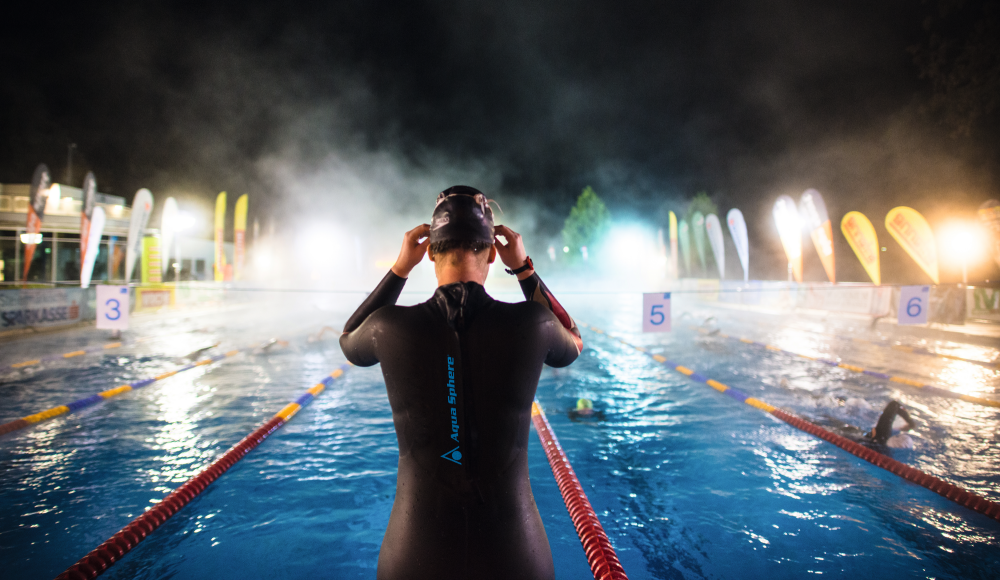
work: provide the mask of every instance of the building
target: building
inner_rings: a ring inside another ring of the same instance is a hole
[[[53,184],[45,210],[41,228],[42,240],[37,246],[26,278],[22,280],[25,245],[21,241],[21,234],[25,233],[31,184],[0,184],[0,282],[57,283],[71,284],[80,280],[80,232],[83,198],[81,189],[61,184]],[[132,211],[121,196],[96,193],[96,204],[105,210],[106,222],[92,276],[93,281],[123,281],[125,273],[126,240]],[[214,243],[209,240],[201,240],[179,237],[164,277],[165,281],[178,280],[209,280],[213,279]],[[149,227],[144,234],[158,238],[159,230]],[[137,263],[132,276],[137,279],[142,266]],[[232,243],[226,243],[226,252],[231,261]]]

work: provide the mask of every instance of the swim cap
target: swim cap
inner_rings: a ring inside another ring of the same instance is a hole
[[[432,217],[430,235],[430,243],[449,240],[456,241],[475,241],[494,244],[494,229],[493,214],[485,196],[481,191],[469,186],[458,185],[448,188],[439,194]]]
[[[593,409],[593,405],[592,401],[586,398],[581,398],[577,400],[577,405],[576,407],[578,411],[591,410]]]

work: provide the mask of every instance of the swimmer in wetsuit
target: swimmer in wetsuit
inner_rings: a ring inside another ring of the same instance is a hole
[[[543,364],[561,368],[575,361],[583,345],[578,328],[534,272],[519,235],[504,226],[493,227],[492,213],[483,194],[471,187],[456,186],[440,194],[431,223],[407,232],[397,263],[346,323],[340,343],[347,359],[360,367],[381,363],[398,440],[399,456],[396,496],[378,559],[377,579],[552,579],[555,573],[547,537],[530,488],[527,458],[531,406]],[[434,264],[439,286],[429,301],[410,307],[394,306],[410,271],[420,262],[426,250]],[[517,276],[526,301],[512,304],[493,300],[482,286],[496,254]],[[504,236],[506,245],[494,236]]]
[[[912,439],[904,433],[893,435],[893,423],[898,413],[907,423],[904,431],[912,429],[916,426],[908,411],[897,401],[892,400],[887,405],[878,420],[876,425],[868,435],[869,439],[882,445],[895,448],[913,448]]]

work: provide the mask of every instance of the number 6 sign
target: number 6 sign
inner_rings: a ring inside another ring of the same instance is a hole
[[[128,286],[114,286],[98,285],[96,289],[97,302],[96,325],[98,329],[128,330],[128,324],[130,300]]]
[[[928,317],[929,295],[929,286],[905,286],[900,288],[900,300],[898,308],[898,324],[905,325],[926,324]]]
[[[643,332],[671,332],[670,293],[667,293],[645,293],[643,296]]]

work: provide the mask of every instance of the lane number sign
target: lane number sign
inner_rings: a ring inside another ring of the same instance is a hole
[[[666,293],[647,293],[643,294],[643,332],[671,332],[670,292]]]
[[[898,325],[907,325],[926,324],[928,319],[929,301],[929,286],[905,286],[900,288],[900,301],[898,307]]]
[[[96,328],[101,329],[128,330],[130,300],[128,286],[117,286],[97,285],[96,290],[97,301]]]

